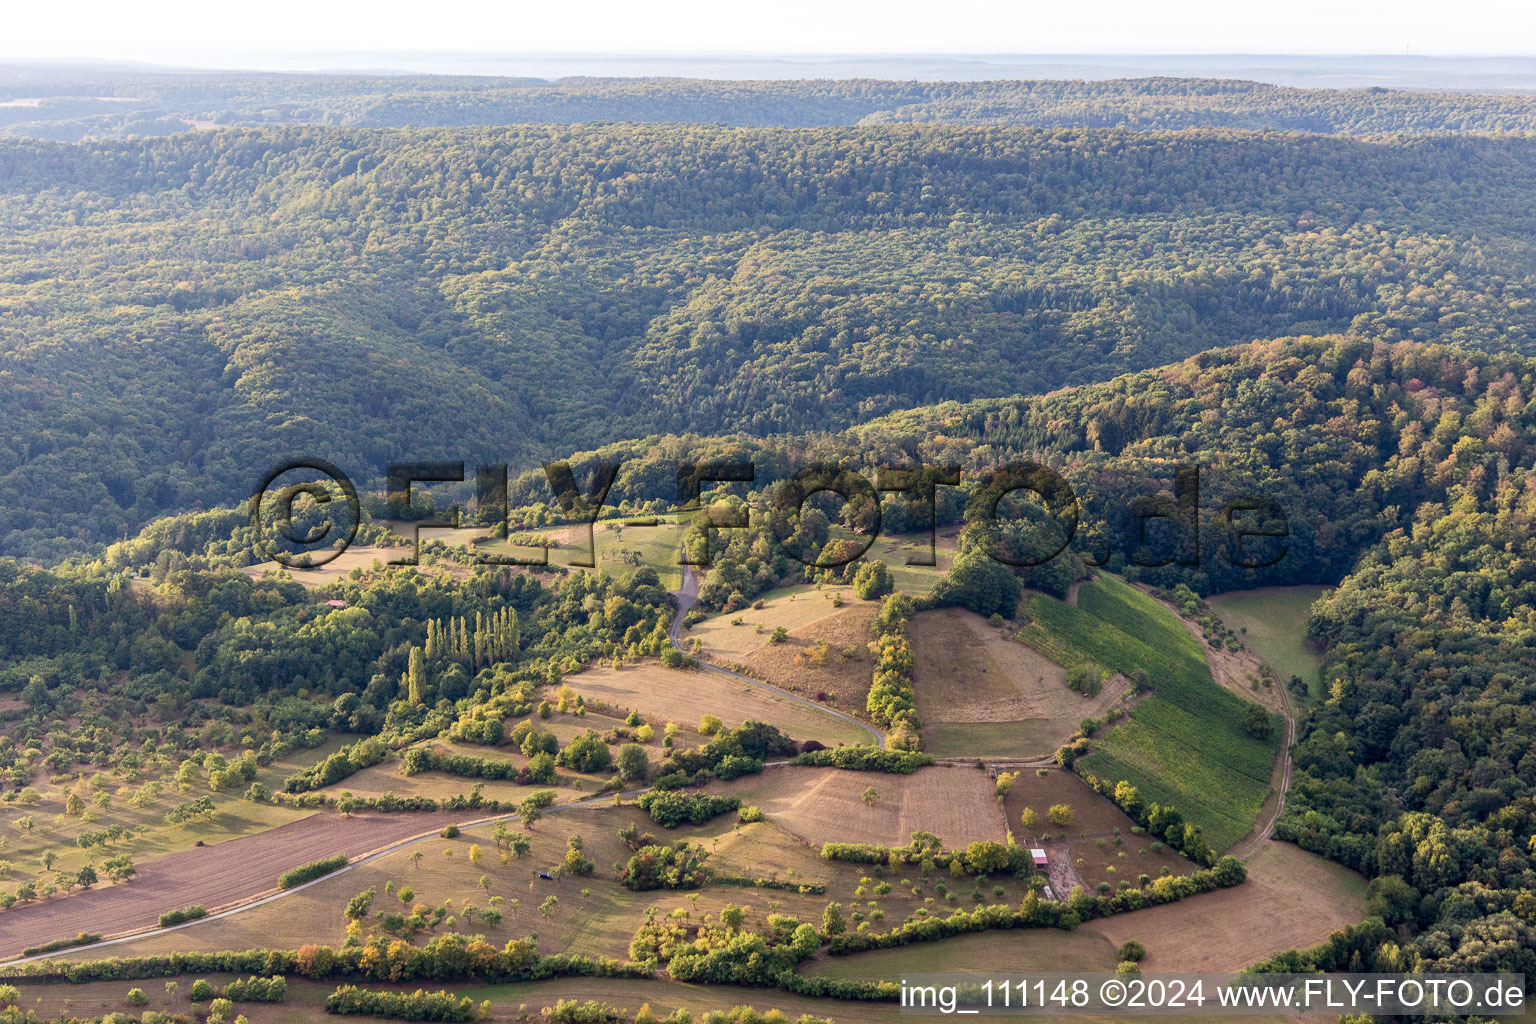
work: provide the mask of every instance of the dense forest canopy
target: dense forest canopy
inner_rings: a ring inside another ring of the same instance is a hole
[[[1536,100],[1527,95],[1430,92],[1386,88],[1306,89],[1229,79],[1133,78],[1099,81],[916,82],[866,79],[763,81],[726,81],[673,78],[568,78],[553,80],[472,76],[331,74],[323,75],[97,71],[64,69],[42,76],[32,68],[0,66],[0,133],[68,141],[115,135],[164,135],[195,128],[305,124],[358,127],[444,126],[600,122],[698,123],[750,127],[812,127],[900,122],[1146,129],[1213,127],[1360,134],[1391,132],[1530,132],[1536,125]]]
[[[604,125],[424,130],[276,128],[70,144],[17,140],[0,147],[0,401],[10,430],[0,441],[0,553],[47,559],[122,538],[162,512],[234,503],[265,469],[283,458],[325,457],[371,485],[389,460],[462,458],[527,467],[574,450],[657,433],[837,431],[869,418],[933,402],[1046,392],[1258,337],[1339,332],[1380,341],[1440,341],[1489,350],[1532,351],[1533,139],[1463,135],[1356,139],[1304,134],[894,126],[789,130]]]

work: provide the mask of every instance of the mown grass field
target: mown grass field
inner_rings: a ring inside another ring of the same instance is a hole
[[[902,845],[916,829],[937,834],[949,848],[959,848],[974,840],[1002,840],[1005,834],[1002,810],[996,801],[993,781],[975,767],[927,767],[907,776],[794,766],[781,766],[729,782],[711,784],[711,790],[740,797],[744,804],[758,805],[772,822],[818,847],[824,842],[856,842]],[[876,790],[873,800],[863,799],[868,788]]]
[[[938,756],[1048,756],[1076,730],[1084,717],[1100,716],[1126,693],[1126,681],[1118,677],[1107,684],[1099,695],[1089,698],[1066,687],[1066,669],[974,613],[954,607],[922,612],[911,622],[910,633],[915,661],[913,680],[918,713],[924,723],[925,750]]]
[[[1105,779],[1130,781],[1147,799],[1176,806],[1187,819],[1200,825],[1211,848],[1223,851],[1248,832],[1267,794],[1282,723],[1273,715],[1270,740],[1252,738],[1240,725],[1246,701],[1216,685],[1196,639],[1161,604],[1119,580],[1106,575],[1082,585],[1077,608],[1040,594],[1029,595],[1028,622],[1019,636],[1064,665],[1088,664],[1130,675],[1138,668],[1146,671],[1155,692],[1133,709],[1128,718],[1094,739],[1094,752],[1079,762],[1083,769]]]
[[[1220,594],[1206,600],[1209,605],[1233,631],[1238,633],[1245,644],[1273,668],[1282,684],[1294,675],[1306,681],[1311,698],[1316,699],[1322,696],[1320,672],[1322,658],[1306,644],[1306,627],[1312,604],[1328,592],[1328,588],[1315,586],[1265,588]]]
[[[675,722],[683,732],[676,737],[676,743],[694,745],[708,740],[697,732],[702,715],[715,714],[728,726],[736,726],[749,719],[771,723],[796,740],[816,739],[828,745],[868,742],[867,734],[850,724],[748,683],[699,670],[671,670],[651,661],[639,664],[627,664],[619,670],[597,665],[565,678],[565,682],[590,702],[595,699],[601,701],[622,720],[626,709],[636,710],[656,731],[653,757],[660,758],[660,738],[667,722]],[[792,681],[765,675],[769,681],[781,687]],[[863,665],[867,676],[870,663],[866,652]],[[600,731],[608,726],[592,725]]]

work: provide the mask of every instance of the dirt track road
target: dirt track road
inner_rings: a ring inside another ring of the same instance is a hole
[[[766,690],[826,715],[856,726],[871,737],[875,746],[883,748],[885,744],[884,734],[874,727],[851,716],[835,710],[820,703],[734,671],[698,659],[702,670],[728,677]],[[669,631],[669,638],[674,648],[683,653],[687,653],[680,641],[684,617],[698,599],[699,579],[690,566],[684,565],[682,589],[671,593],[677,602],[677,611]]]
[[[346,818],[334,812],[321,812],[279,827],[214,845],[182,851],[141,865],[132,881],[11,908],[0,919],[0,957],[14,956],[27,947],[88,931],[111,935],[155,927],[161,913],[199,903],[211,911],[275,890],[278,877],[287,870],[340,852],[354,858],[426,832],[432,833],[451,822],[463,822],[466,811],[399,814],[357,814]]]

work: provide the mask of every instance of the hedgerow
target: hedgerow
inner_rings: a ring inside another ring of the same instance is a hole
[[[844,746],[801,753],[790,761],[797,765],[828,766],[846,770],[909,774],[921,767],[933,765],[935,761],[931,755],[914,751],[876,748],[863,746]]]
[[[81,932],[76,937],[57,939],[40,945],[24,948],[22,952],[23,956],[34,956],[56,951],[95,943],[101,941],[102,933]]]
[[[887,741],[890,746],[899,749],[915,750],[921,747],[921,723],[917,715],[912,677],[915,660],[907,637],[908,621],[915,608],[910,597],[899,593],[885,596],[880,613],[875,619],[876,633],[874,644],[876,660],[871,687],[866,700],[866,709],[874,721],[889,730]]]
[[[350,776],[363,769],[381,763],[389,755],[389,746],[381,737],[373,736],[344,747],[313,766],[286,779],[283,787],[290,793],[298,793],[325,788]]]
[[[348,863],[348,858],[342,853],[302,865],[282,874],[278,881],[278,887],[284,890],[293,888],[341,869]]]
[[[859,932],[834,936],[828,946],[829,955],[841,955],[873,949],[901,947],[912,943],[941,940],[960,934],[998,929],[1052,927],[1070,930],[1086,921],[1180,900],[1203,892],[1234,886],[1246,880],[1245,868],[1233,857],[1222,857],[1215,868],[1197,871],[1185,876],[1162,876],[1145,888],[1132,888],[1098,897],[1076,888],[1065,902],[1042,900],[1031,890],[1017,908],[1001,904],[985,905],[968,912],[958,909],[949,916],[912,920],[885,933]]]
[[[643,965],[571,954],[539,955],[533,938],[511,940],[500,950],[482,939],[452,934],[440,936],[421,947],[381,937],[356,946],[339,948],[310,944],[295,950],[259,949],[202,953],[178,952],[130,958],[112,958],[74,962],[48,960],[5,968],[4,977],[76,983],[137,980],[195,974],[280,975],[318,980],[349,980],[382,982],[449,981],[504,983],[541,980],[563,976],[646,978],[653,972]]]
[[[158,923],[160,927],[168,927],[205,917],[207,913],[206,909],[200,905],[193,905],[186,908],[170,911],[159,916]]]
[[[348,985],[338,988],[327,997],[325,1008],[328,1013],[346,1015],[362,1015],[412,1021],[466,1022],[476,1019],[479,1014],[474,1002],[467,997],[456,996],[446,991],[430,992],[419,989],[411,993],[382,990],[370,990]]]

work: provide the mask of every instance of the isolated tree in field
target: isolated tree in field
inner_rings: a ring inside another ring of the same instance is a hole
[[[356,921],[365,918],[368,914],[376,893],[375,888],[370,888],[350,899],[344,910],[344,918],[350,921]]]
[[[131,859],[125,852],[117,855],[103,863],[103,867],[112,881],[119,883],[125,882],[136,873],[136,869]]]
[[[1000,772],[996,781],[996,792],[997,798],[1001,801],[1016,783],[1019,777],[1019,772]]]
[[[142,1007],[147,1005],[148,1001],[147,997],[142,988],[138,987],[130,988],[126,996],[126,1001],[128,1005],[136,1007]]]
[[[550,894],[540,905],[538,909],[543,917],[548,918],[554,913],[559,901],[556,895]]]
[[[892,592],[894,583],[886,563],[880,560],[866,560],[860,562],[853,579],[853,585],[856,596],[863,600],[871,600],[882,597]]]
[[[1255,704],[1247,704],[1244,708],[1242,715],[1242,727],[1249,735],[1259,739],[1268,739],[1273,732],[1273,724],[1269,713],[1263,708]]]
[[[1047,817],[1051,824],[1060,827],[1068,827],[1072,825],[1074,820],[1074,812],[1069,804],[1057,804],[1049,806]]]
[[[535,824],[543,817],[542,807],[530,797],[524,799],[518,806],[516,813],[520,823],[525,830],[532,831]]]
[[[1039,820],[1039,814],[1030,807],[1026,807],[1021,811],[1020,818],[1021,824],[1027,828],[1035,826]]]
[[[879,798],[878,791],[872,786],[865,789],[861,795],[862,801],[868,806],[872,806]]]
[[[787,628],[781,625],[774,629],[769,638],[769,643],[776,644],[781,644],[786,642],[789,636]]]
[[[410,858],[413,864],[413,868],[418,869],[421,861],[424,855],[422,851],[417,850],[412,853]]]
[[[493,884],[492,878],[487,874],[482,874],[478,880],[477,885],[488,894]]]
[[[623,746],[619,749],[616,759],[616,767],[620,778],[627,782],[643,781],[649,773],[649,761],[645,749],[638,744],[630,743]]]
[[[822,932],[829,937],[841,934],[846,930],[846,922],[842,910],[842,904],[833,901],[824,908]]]
[[[85,804],[81,797],[75,792],[70,792],[66,798],[65,805],[65,809],[66,813],[72,816],[79,816],[83,814],[85,810]]]
[[[173,980],[168,980],[165,984],[165,990],[168,998],[174,1001],[179,989],[179,985],[177,981]]]
[[[17,829],[29,834],[35,828],[35,819],[30,815],[25,815],[15,820],[14,825]]]
[[[472,862],[477,863],[483,859],[483,852],[481,848],[478,844],[471,844],[468,853],[469,858]]]
[[[409,886],[402,886],[396,893],[398,899],[404,904],[408,906],[414,901],[415,892],[413,888]]]
[[[41,859],[45,871],[51,871],[57,859],[56,853],[52,849],[45,851]]]

